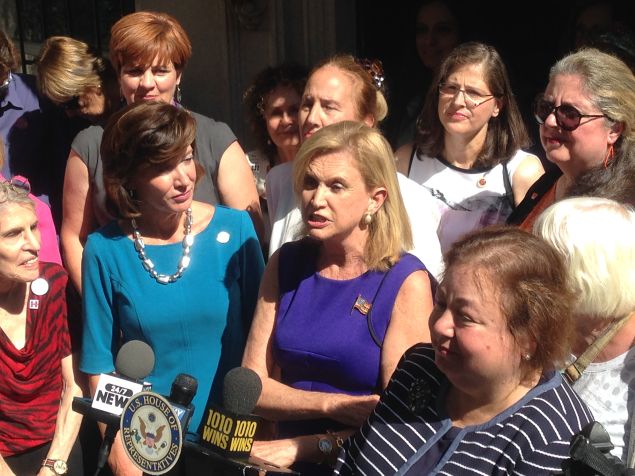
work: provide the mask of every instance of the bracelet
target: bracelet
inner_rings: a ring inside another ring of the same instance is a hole
[[[326,430],[327,434],[335,439],[336,446],[341,449],[344,443],[344,439],[338,434],[330,430]]]

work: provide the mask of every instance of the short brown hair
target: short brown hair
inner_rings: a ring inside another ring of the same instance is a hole
[[[479,278],[487,279],[498,291],[502,313],[506,317],[508,329],[517,343],[522,336],[529,338],[535,345],[535,350],[530,360],[521,360],[524,370],[551,370],[557,365],[561,365],[568,356],[573,335],[573,320],[572,316],[573,296],[569,289],[567,271],[561,254],[543,239],[515,227],[495,226],[485,228],[467,235],[455,243],[445,256],[446,270],[461,265],[468,265],[474,267]]]
[[[495,97],[500,103],[500,113],[495,117],[490,118],[485,142],[472,167],[491,167],[510,159],[519,149],[530,145],[529,137],[519,109],[513,94],[507,71],[500,54],[491,46],[476,42],[468,42],[457,46],[441,64],[439,72],[428,90],[423,108],[417,122],[417,135],[415,142],[421,152],[430,157],[438,157],[443,153],[445,130],[438,115],[439,92],[438,87],[458,68],[470,65],[482,65],[484,73],[484,80]]]
[[[132,218],[140,215],[138,203],[131,195],[130,183],[138,174],[151,169],[159,170],[179,158],[190,144],[195,150],[196,122],[188,111],[183,108],[157,101],[141,101],[128,106],[115,113],[109,120],[104,132],[101,144],[101,156],[103,164],[103,176],[109,210],[112,214],[121,218]]]
[[[179,72],[183,70],[191,56],[192,50],[191,43],[185,31],[178,21],[168,14],[148,11],[141,11],[124,16],[112,26],[109,46],[111,63],[119,76],[122,66],[129,63],[146,67],[150,66],[156,57],[162,63],[172,62],[175,68]]]

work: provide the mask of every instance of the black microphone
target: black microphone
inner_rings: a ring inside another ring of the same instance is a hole
[[[183,434],[187,432],[188,427],[195,408],[191,402],[196,394],[198,387],[197,379],[185,373],[180,373],[175,378],[172,384],[170,393],[168,400],[172,406],[180,421]]]
[[[120,426],[120,415],[126,403],[135,392],[127,382],[138,384],[151,372],[154,366],[155,358],[153,350],[147,343],[137,340],[133,340],[123,344],[117,355],[115,365],[118,376],[102,374],[94,398],[91,403],[91,410],[87,410],[85,399],[74,399],[73,409],[98,421],[106,424],[106,428],[101,445],[98,452],[96,474],[97,476],[106,464],[112,444]],[[96,403],[104,408],[95,408]]]
[[[210,404],[206,409],[200,436],[202,446],[207,448],[227,458],[242,459],[249,457],[259,418],[251,414],[257,402],[262,390],[262,383],[258,375],[250,369],[242,367],[238,367],[229,371],[225,376],[223,390],[223,408]]]

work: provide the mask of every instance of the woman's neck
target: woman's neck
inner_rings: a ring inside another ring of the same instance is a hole
[[[523,398],[540,380],[541,372],[537,370],[520,382],[509,382],[508,384],[498,385],[494,388],[479,392],[464,392],[454,385],[450,388],[446,401],[446,409],[455,426],[462,427],[486,423],[493,418]]]
[[[139,232],[148,244],[157,244],[172,243],[180,241],[183,237],[184,231],[184,227],[185,213],[181,212],[168,214],[144,214],[142,209],[142,215],[135,219],[136,225]]]
[[[0,308],[10,314],[19,314],[24,306],[28,288],[27,283],[16,281],[11,281],[7,280],[0,283]]]
[[[364,246],[347,246],[343,244],[334,244],[323,242],[318,257],[317,268],[320,275],[331,279],[352,279],[359,276],[368,270],[364,257]]]
[[[281,164],[282,163],[294,161],[293,160],[299,148],[299,145],[295,145],[297,146],[279,147],[277,149],[277,161],[275,165]]]
[[[454,166],[466,169],[470,169],[476,161],[484,145],[487,132],[487,127],[485,127],[474,136],[470,137],[455,135],[451,135],[446,132],[444,140],[444,148],[443,152],[445,160]]]

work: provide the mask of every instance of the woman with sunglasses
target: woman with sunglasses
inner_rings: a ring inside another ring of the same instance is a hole
[[[632,203],[635,189],[632,157],[635,152],[635,77],[627,65],[617,58],[596,49],[584,49],[560,59],[551,69],[548,84],[544,93],[539,95],[535,102],[534,109],[535,118],[540,125],[540,138],[548,160],[557,166],[534,185],[508,222],[529,230],[540,213],[552,204],[566,196],[575,195],[599,196]]]
[[[54,36],[47,39],[42,45],[37,62],[37,80],[38,90],[54,104],[63,110],[68,117],[81,117],[93,124],[105,122],[115,110],[120,107],[119,87],[115,73],[109,62],[92,52],[88,44],[72,38],[63,36]]]
[[[6,182],[13,186],[19,187],[27,192],[34,205],[37,221],[38,228],[41,238],[41,244],[39,256],[43,261],[62,264],[58,243],[56,228],[52,217],[51,210],[47,204],[30,193],[31,189],[30,183],[28,179],[22,176],[17,175],[8,180],[0,172],[0,182]],[[4,164],[4,147],[3,142],[0,138],[0,171]]]
[[[429,89],[424,107],[419,118],[417,137],[414,144],[401,147],[397,152],[400,171],[428,190],[437,204],[441,217],[437,231],[443,252],[447,251],[453,242],[469,231],[489,225],[504,222],[524,196],[527,190],[544,172],[539,158],[520,150],[529,144],[528,136],[512,92],[506,69],[498,52],[492,47],[481,43],[469,42],[456,47],[441,65],[435,84]]]

